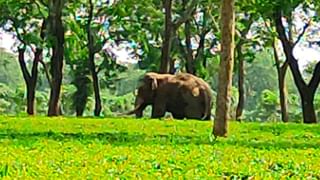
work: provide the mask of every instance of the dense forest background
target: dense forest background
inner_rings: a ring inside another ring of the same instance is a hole
[[[14,115],[29,114],[50,115],[50,111],[68,116],[115,116],[134,108],[134,92],[139,78],[147,71],[159,71],[171,73],[188,72],[203,78],[211,85],[214,96],[216,95],[219,66],[220,39],[219,14],[220,2],[215,0],[171,1],[136,0],[100,1],[31,1],[24,0],[20,1],[1,1],[0,24],[2,31],[14,36],[15,42],[10,52],[6,49],[0,49],[0,114]],[[320,75],[317,68],[319,59],[313,59],[306,54],[305,48],[320,52],[320,28],[318,15],[319,3],[310,1],[270,2],[250,1],[236,2],[236,26],[235,57],[230,116],[234,119],[249,121],[289,121],[301,122],[303,118],[301,94],[297,78],[292,72],[295,72],[286,50],[282,48],[284,43],[277,19],[277,12],[282,12],[281,16],[286,37],[292,48],[297,48],[295,57],[304,57],[298,59],[300,72],[304,81],[311,81]],[[121,63],[115,49],[125,49],[132,63]],[[316,93],[312,100],[316,116],[320,118],[320,94]],[[58,96],[58,106],[50,110],[51,105],[57,100],[53,94],[58,89],[62,91]],[[27,104],[32,98],[32,88],[35,93],[34,110]],[[62,83],[59,88],[59,77]],[[285,95],[285,111],[283,100]]]

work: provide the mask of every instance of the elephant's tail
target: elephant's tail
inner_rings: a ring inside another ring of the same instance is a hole
[[[210,120],[211,112],[211,100],[210,96],[211,97],[209,93],[211,93],[206,90],[205,88],[203,91],[205,108],[204,109],[204,114],[202,118],[200,119],[205,120]]]

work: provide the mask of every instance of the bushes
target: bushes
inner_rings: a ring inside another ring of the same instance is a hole
[[[6,85],[2,83],[0,83],[0,113],[5,114],[18,114],[24,111],[25,107],[25,105],[24,100],[26,99],[23,87],[18,87],[15,89],[13,89]]]
[[[114,116],[120,113],[124,113],[129,111],[133,109],[134,107],[134,101],[135,97],[133,93],[129,93],[121,96],[117,96],[113,95],[106,91],[103,94],[102,98],[103,106],[103,115],[106,116]]]

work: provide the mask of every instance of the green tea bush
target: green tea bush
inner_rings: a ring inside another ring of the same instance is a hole
[[[0,117],[0,178],[7,179],[139,179],[320,179],[320,173],[319,163],[320,157],[320,126],[288,123],[244,123],[230,122],[228,137],[213,140],[211,136],[212,128],[212,122],[206,121],[195,121],[191,120],[179,121],[167,119],[162,120],[113,118],[66,118],[60,117],[56,118],[38,117]]]

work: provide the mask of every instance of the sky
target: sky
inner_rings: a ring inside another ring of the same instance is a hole
[[[113,53],[117,56],[117,62],[123,63],[125,64],[130,63],[134,63],[138,60],[134,59],[132,59],[124,46],[119,46],[121,47],[115,47],[111,49]],[[8,52],[15,53],[12,49],[13,46],[15,41],[12,35],[9,34],[0,30],[0,48],[3,48],[7,50]]]
[[[294,50],[294,56],[299,60],[298,62],[300,66],[301,67],[302,67],[308,64],[309,62],[318,61],[320,60],[320,52],[315,49],[309,48],[298,44],[296,48]],[[127,49],[123,46],[119,46],[121,47],[113,47],[112,49],[113,53],[117,56],[117,62],[124,63],[134,63],[138,60],[132,58],[126,50]],[[5,48],[7,51],[12,52],[12,47],[14,43],[14,39],[13,39],[12,35],[9,34],[2,31],[0,31],[0,47]]]
[[[11,49],[11,48],[14,43],[14,41],[11,35],[8,34],[1,31],[0,32],[0,47],[1,47],[11,52],[12,52]]]

